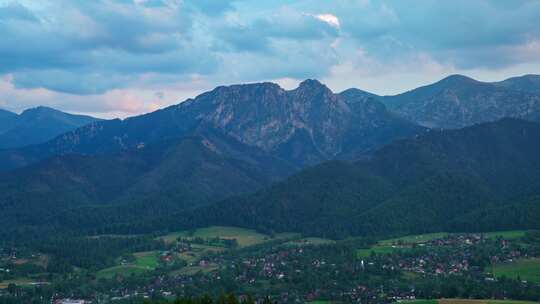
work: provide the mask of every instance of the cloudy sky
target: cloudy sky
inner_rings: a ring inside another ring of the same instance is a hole
[[[294,88],[301,79],[318,78],[335,91],[355,87],[381,94],[394,94],[435,81],[449,74],[461,73],[486,81],[500,80],[511,76],[540,73],[540,1],[532,0],[429,0],[400,1],[349,0],[43,0],[0,0],[0,108],[17,111],[38,105],[46,105],[70,112],[87,113],[103,117],[124,117],[146,112],[181,101],[218,85],[249,82],[274,81],[286,88]]]

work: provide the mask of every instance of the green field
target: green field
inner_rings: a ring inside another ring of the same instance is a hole
[[[359,249],[357,252],[357,256],[360,258],[364,258],[369,257],[372,253],[372,252],[376,254],[386,254],[394,252],[398,250],[406,250],[409,248],[394,248],[390,246],[380,246],[376,245],[372,247],[364,249]]]
[[[312,237],[308,237],[310,238],[301,238],[293,240],[287,242],[286,245],[302,246],[315,245],[319,245],[332,244],[336,243],[336,241],[328,239]]]
[[[244,247],[262,243],[269,238],[268,236],[258,233],[254,230],[245,229],[233,227],[212,226],[212,227],[203,228],[196,230],[193,236],[207,239],[219,237],[225,239],[235,239],[238,243],[239,247]]]
[[[488,304],[537,304],[540,302],[527,301],[509,300],[488,300],[484,302]],[[448,303],[446,304],[450,304],[452,303]]]
[[[515,231],[510,231],[490,232],[486,233],[483,235],[487,238],[494,239],[500,237],[505,238],[503,239],[513,240],[518,239],[524,237],[527,232],[528,231],[522,230],[513,230]]]
[[[438,301],[436,300],[428,300],[419,299],[415,300],[410,300],[402,301],[398,301],[398,303],[415,304],[438,304]]]
[[[157,238],[169,244],[176,242],[180,237],[185,238],[200,238],[206,240],[211,240],[216,238],[225,239],[236,240],[238,247],[243,248],[268,242],[275,240],[281,240],[285,241],[291,239],[299,238],[302,236],[297,233],[284,233],[278,234],[272,237],[258,232],[254,230],[235,227],[219,226],[210,226],[212,227],[200,228],[195,230],[174,232]],[[194,274],[198,272],[208,272],[217,269],[216,267],[211,265],[203,267],[199,266],[197,262],[209,253],[223,251],[228,249],[218,244],[197,244],[191,243],[191,251],[179,253],[175,256],[187,262],[188,266],[174,272],[178,274]],[[307,238],[304,243],[315,244],[321,244],[330,241],[317,238]]]
[[[514,278],[514,279],[519,277],[523,280],[540,283],[540,259],[536,258],[534,259],[524,259],[516,261],[512,263],[504,263],[495,265],[491,267],[490,272],[492,272],[495,277],[503,277]]]
[[[398,301],[398,303],[415,304],[535,304],[539,302],[522,301],[508,300],[495,300],[487,299],[489,300],[466,299],[449,299],[429,300],[425,300],[420,299],[416,300]]]
[[[406,250],[411,249],[412,245],[416,245],[437,239],[443,238],[449,235],[449,233],[441,232],[439,233],[435,233],[416,235],[411,235],[398,238],[389,239],[380,241],[375,245],[370,248],[360,249],[357,253],[358,257],[362,258],[369,257],[372,252],[379,254],[384,254],[391,253],[398,250]],[[483,234],[487,238],[493,239],[500,237],[511,240],[519,239],[525,235],[527,231],[519,230],[511,231],[488,232]]]
[[[179,270],[174,272],[173,274],[192,275],[196,274],[200,272],[204,273],[208,273],[214,271],[218,269],[218,266],[214,264],[209,264],[211,265],[203,266],[191,266],[185,267]]]
[[[21,278],[19,279],[10,280],[2,281],[0,283],[0,289],[7,289],[10,284],[14,284],[18,286],[31,286],[38,283],[32,280],[25,278]],[[39,282],[39,284],[48,284],[48,282]]]
[[[210,226],[212,227],[201,228],[191,231],[187,231],[175,232],[158,238],[163,240],[167,243],[171,243],[175,241],[180,237],[191,237],[195,238],[198,237],[205,239],[219,238],[226,239],[236,239],[236,240],[240,248],[263,243],[275,239],[285,239],[299,236],[298,234],[290,233],[286,233],[278,234],[273,238],[267,235],[259,233],[254,230],[235,227],[217,226]]]
[[[437,300],[438,304],[529,304],[538,303],[536,302],[523,301],[507,300],[490,300],[492,299],[484,300],[483,300],[461,299],[439,299],[441,300]]]
[[[124,265],[120,265],[111,267],[98,271],[96,275],[97,278],[105,278],[109,279],[114,277],[118,275],[126,277],[133,275],[138,275],[148,271],[152,271],[159,266],[159,253],[156,251],[150,251],[148,252],[144,252],[134,253],[135,259],[133,263]]]
[[[202,258],[204,256],[209,253],[212,253],[221,252],[227,249],[224,249],[226,248],[197,244],[192,244],[192,250],[188,252],[185,252],[177,254],[177,257],[187,262],[188,263],[192,263],[196,262]]]
[[[134,264],[137,266],[148,269],[148,270],[152,270],[158,267],[159,265],[159,253],[156,251],[148,251],[150,252],[145,252],[135,253],[134,255],[136,259]]]
[[[148,271],[148,269],[133,265],[119,265],[121,266],[116,266],[104,269],[97,272],[96,276],[98,279],[102,278],[109,279],[113,278],[118,275],[124,277],[128,277],[132,275],[138,275],[144,273]]]
[[[432,240],[444,238],[450,234],[443,232],[439,233],[433,233],[417,235],[410,235],[398,238],[390,239],[381,241],[377,244],[384,246],[387,246],[401,244],[418,244],[427,242]]]
[[[31,258],[21,258],[13,260],[13,264],[17,265],[32,264],[44,267],[46,267],[50,258],[46,255],[38,255],[38,256]]]
[[[389,239],[380,241],[375,245],[370,248],[359,249],[357,252],[357,257],[362,258],[369,257],[372,252],[378,254],[386,254],[401,250],[409,250],[413,245],[418,244],[424,243],[429,241],[446,237],[448,233],[441,232],[443,233],[435,233],[416,235],[411,235],[398,238]]]

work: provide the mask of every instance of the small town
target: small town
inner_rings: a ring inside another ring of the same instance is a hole
[[[426,291],[422,284],[428,284],[433,280],[465,283],[474,286],[482,286],[483,290],[496,294],[501,287],[518,286],[522,290],[540,290],[540,284],[521,279],[515,280],[495,276],[490,270],[490,265],[509,264],[517,260],[539,258],[540,254],[538,243],[525,243],[521,240],[492,237],[488,238],[481,234],[448,234],[424,241],[408,240],[384,241],[384,245],[375,244],[366,255],[366,249],[355,248],[355,242],[312,244],[304,240],[280,241],[271,245],[248,247],[237,249],[238,243],[225,239],[198,239],[180,238],[159,253],[160,270],[155,270],[152,276],[132,277],[116,276],[102,286],[114,286],[93,299],[75,300],[70,293],[54,300],[54,304],[95,303],[120,303],[137,299],[161,297],[166,298],[187,297],[209,290],[221,290],[242,289],[246,294],[252,294],[261,298],[266,296],[255,291],[263,289],[272,293],[275,300],[285,303],[307,302],[326,298],[341,299],[346,302],[369,303],[384,303],[388,301],[409,300],[426,297]],[[209,251],[198,258],[192,248],[203,245],[222,244],[222,250]],[[194,258],[189,262],[177,263],[181,256]],[[312,284],[305,285],[304,278],[309,278]],[[503,289],[499,292],[512,292]]]

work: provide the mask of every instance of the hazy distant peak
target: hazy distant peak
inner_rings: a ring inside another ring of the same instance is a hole
[[[480,81],[479,81],[467,76],[459,74],[454,74],[444,78],[438,82],[436,84],[453,85],[476,84],[480,83]]]
[[[0,124],[0,148],[15,148],[44,142],[66,132],[68,132],[92,122],[100,120],[89,116],[69,114],[46,106],[39,106],[25,110],[19,115],[14,114],[3,120]]]
[[[439,128],[459,128],[479,123],[497,120],[506,117],[511,117],[527,119],[536,119],[540,114],[540,84],[530,80],[537,79],[533,76],[509,79],[498,83],[482,82],[463,75],[451,75],[433,84],[427,85],[399,95],[386,97],[382,99],[389,108],[401,116],[426,127]]]
[[[327,87],[319,81],[315,79],[306,79],[299,84],[299,88],[314,88]]]
[[[21,116],[33,114],[33,115],[38,114],[51,114],[56,113],[54,114],[61,113],[65,113],[63,112],[50,107],[44,106],[36,106],[38,107],[29,108],[25,110],[21,113]]]
[[[338,94],[348,99],[369,98],[374,98],[379,97],[378,95],[359,89],[355,88],[349,88],[349,89],[342,91],[342,92]]]
[[[278,84],[270,82],[258,82],[256,83],[237,84],[231,85],[227,85],[219,86],[208,92],[206,93],[217,93],[225,91],[235,91],[244,90],[267,89],[273,89],[280,90],[282,89]]]
[[[540,93],[540,75],[529,74],[521,76],[509,78],[505,80],[498,82],[494,83],[494,84],[510,89],[525,92],[536,93]]]
[[[0,107],[0,114],[2,117],[7,116],[16,116],[18,115],[14,113],[7,110],[1,109]]]

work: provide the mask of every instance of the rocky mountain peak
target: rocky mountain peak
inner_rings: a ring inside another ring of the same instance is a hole
[[[321,89],[326,88],[327,90],[327,87],[319,81],[315,79],[306,79],[299,84],[298,88],[301,89]]]
[[[424,126],[434,128],[460,128],[479,123],[493,121],[506,117],[533,119],[540,113],[540,94],[533,93],[534,86],[524,78],[512,79],[497,83],[482,82],[462,75],[452,75],[433,84],[418,88],[396,96],[388,96],[382,99],[389,108],[401,116]]]
[[[31,108],[24,110],[21,114],[22,117],[29,116],[35,117],[39,117],[45,115],[52,115],[65,114],[53,108],[52,108],[44,106],[40,106],[32,108]]]
[[[334,94],[328,87],[317,80],[313,79],[308,79],[301,82],[295,90],[291,91],[297,94],[296,95],[300,96],[302,95],[311,97],[318,96],[330,96]]]
[[[366,101],[371,98],[375,99],[380,97],[376,95],[369,92],[354,88],[350,88],[338,94],[341,96],[345,99],[348,104],[358,103],[362,103]]]
[[[458,74],[453,74],[439,81],[437,84],[444,85],[449,86],[447,85],[454,86],[458,86],[466,84],[477,84],[481,82],[466,76]]]
[[[200,103],[210,103],[214,105],[207,113],[201,116],[203,121],[244,143],[258,147],[268,151],[272,151],[300,134],[316,142],[315,146],[325,151],[338,151],[337,147],[329,148],[335,143],[329,143],[327,139],[335,136],[337,131],[344,128],[343,123],[350,119],[344,115],[348,110],[346,104],[326,86],[315,80],[305,80],[295,90],[287,91],[272,83],[260,83],[256,84],[221,87],[193,101],[193,105]]]
[[[367,103],[348,104],[346,98],[333,92],[317,80],[308,79],[292,90],[285,90],[275,83],[260,83],[226,86],[222,86],[179,104],[147,114],[123,120],[98,122],[65,134],[48,143],[38,151],[30,150],[23,152],[28,156],[17,158],[23,160],[14,165],[7,157],[4,167],[17,166],[56,154],[77,153],[89,154],[123,150],[191,135],[195,130],[214,129],[244,144],[255,147],[300,166],[315,164],[341,155],[345,158],[363,153],[397,138],[417,133],[419,128],[413,124],[406,123],[390,114],[381,103],[374,99]],[[48,154],[38,153],[46,150]]]

